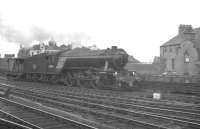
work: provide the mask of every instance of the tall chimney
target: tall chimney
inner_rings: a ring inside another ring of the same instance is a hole
[[[180,35],[181,35],[188,40],[193,40],[195,37],[195,33],[192,27],[192,25],[185,25],[181,24],[180,26],[179,24],[179,30],[178,28],[179,34]]]

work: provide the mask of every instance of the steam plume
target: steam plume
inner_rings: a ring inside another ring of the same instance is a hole
[[[67,35],[63,34],[57,34],[54,32],[47,30],[44,29],[40,27],[36,26],[32,26],[29,34],[25,34],[21,32],[21,31],[17,29],[12,26],[4,24],[3,25],[3,20],[0,16],[0,36],[4,38],[9,42],[11,42],[21,44],[25,46],[30,46],[33,40],[34,41],[42,41],[47,40],[51,38],[52,38],[58,41],[62,41],[63,42],[65,40],[74,41],[89,40],[90,38],[86,33],[82,32],[75,32]]]
[[[9,42],[18,42],[25,43],[29,42],[28,38],[24,37],[24,36],[21,32],[17,30],[13,27],[8,25],[5,25],[4,26],[3,21],[0,16],[0,35],[4,38]]]

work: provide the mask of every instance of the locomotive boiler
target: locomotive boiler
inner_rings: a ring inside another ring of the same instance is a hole
[[[112,46],[114,47],[103,50],[91,50],[87,48],[76,48],[72,50],[66,50],[55,53],[45,53],[25,58],[19,58],[15,59],[11,72],[8,72],[7,76],[17,79],[31,81],[35,81],[55,83],[59,83],[71,86],[93,87],[94,88],[114,88],[122,84],[118,85],[122,80],[119,81],[118,79],[121,74],[119,73],[125,73],[124,67],[128,61],[128,54],[122,49]],[[128,86],[131,82],[126,80]]]

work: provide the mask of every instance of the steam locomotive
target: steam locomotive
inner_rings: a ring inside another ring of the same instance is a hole
[[[70,50],[64,50],[59,52],[53,53],[44,53],[24,58],[19,58],[8,60],[8,68],[7,77],[12,79],[21,80],[43,82],[58,83],[63,84],[69,86],[76,86],[98,88],[115,88],[132,87],[135,81],[133,75],[127,72],[124,68],[128,61],[128,54],[122,49],[112,46],[114,47],[102,50],[91,50],[87,48],[77,48]]]

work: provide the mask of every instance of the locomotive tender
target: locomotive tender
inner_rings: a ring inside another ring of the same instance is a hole
[[[14,59],[12,66],[10,65],[9,71],[6,76],[11,77],[16,79],[32,81],[48,82],[53,83],[59,83],[64,84],[70,86],[78,86],[98,88],[104,87],[105,88],[115,88],[122,87],[122,83],[127,86],[133,86],[133,81],[132,77],[129,79],[122,79],[124,75],[128,73],[124,70],[124,66],[128,63],[128,54],[122,49],[120,49],[114,46],[110,49],[100,50],[91,50],[87,48],[76,48],[72,50],[66,50],[54,53],[44,53],[30,57],[22,58],[18,58]]]

